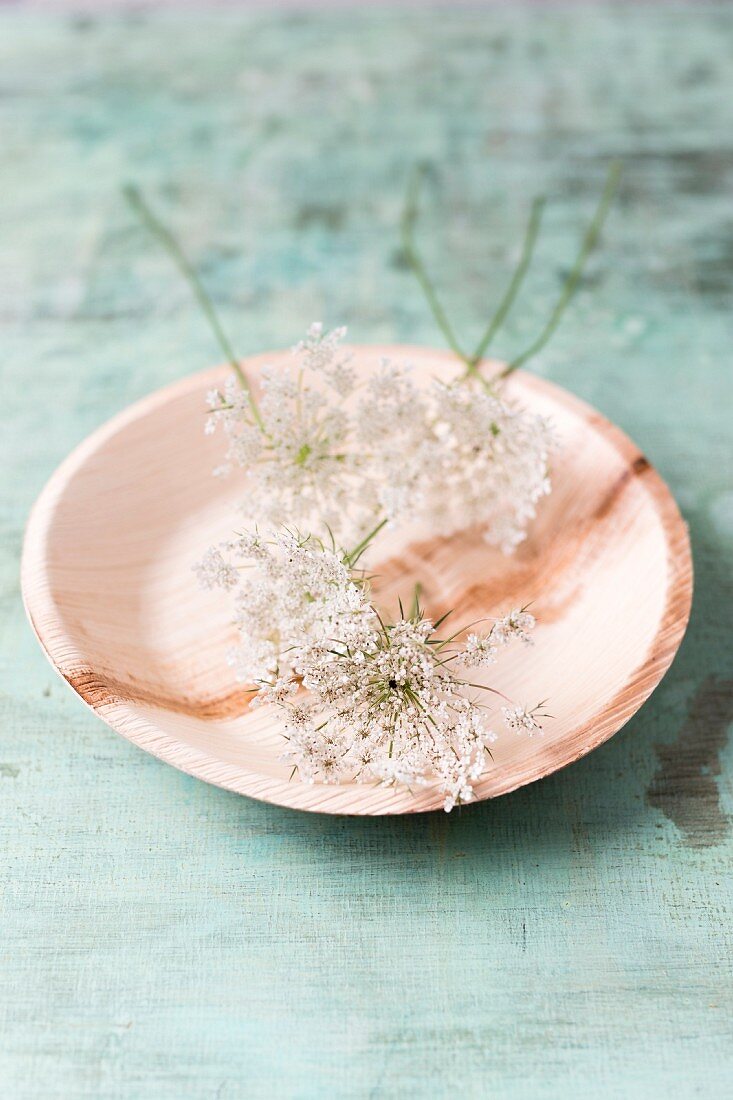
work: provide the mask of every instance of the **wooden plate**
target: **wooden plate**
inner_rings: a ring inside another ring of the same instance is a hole
[[[221,459],[222,437],[203,435],[204,395],[227,371],[219,367],[165,388],[124,411],[82,443],[52,476],[33,509],[25,539],[21,584],[28,615],[50,661],[87,704],[110,726],[150,753],[205,781],[276,804],[319,812],[361,814],[416,812],[438,808],[443,801],[437,790],[303,784],[277,759],[284,747],[277,713],[267,708],[248,710],[248,694],[234,686],[223,654],[234,639],[226,596],[199,591],[190,567],[208,545],[232,532],[236,506],[246,494],[243,478],[214,479],[210,471]],[[499,796],[571,763],[610,737],[636,712],[671,664],[688,620],[693,585],[687,529],[667,488],[634,444],[594,410],[553,384],[519,373],[510,380],[509,393],[525,405],[552,417],[563,446],[553,468],[554,489],[517,556],[507,559],[470,532],[443,540],[417,528],[385,537],[371,566],[381,575],[379,599],[388,602],[420,578],[428,611],[435,615],[454,607],[456,624],[531,601],[539,623],[534,649],[510,649],[497,667],[492,682],[514,700],[531,705],[545,698],[554,717],[542,738],[523,739],[505,730],[494,747],[494,762],[476,787],[479,799]],[[354,349],[360,370],[373,370],[383,355],[410,360],[427,373],[451,376],[456,361],[448,354],[409,347],[360,347]],[[254,382],[262,365],[286,360],[287,352],[248,359],[243,365]]]

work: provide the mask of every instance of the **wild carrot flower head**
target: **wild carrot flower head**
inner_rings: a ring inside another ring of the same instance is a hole
[[[346,329],[328,331],[316,323],[293,349],[293,366],[264,369],[261,376],[261,396],[256,407],[235,376],[208,396],[210,410],[206,431],[222,426],[228,445],[226,460],[216,471],[225,474],[238,465],[249,474],[246,511],[260,523],[291,524],[322,534],[333,530],[341,541],[349,541],[365,532],[383,514],[392,522],[419,518],[443,535],[478,524],[489,542],[509,553],[523,540],[539,500],[551,490],[547,469],[554,441],[548,422],[511,404],[499,393],[489,393],[469,382],[418,381],[413,367],[384,360],[376,372],[362,378],[341,345]]]
[[[412,614],[387,622],[373,604],[369,580],[357,564],[364,545],[350,554],[313,538],[282,529],[268,538],[248,533],[209,551],[196,568],[205,587],[221,587],[233,594],[233,613],[241,639],[230,655],[239,679],[257,689],[257,703],[274,705],[281,713],[288,746],[283,757],[306,782],[365,782],[402,783],[414,788],[437,783],[447,810],[474,797],[474,784],[485,770],[489,745],[495,740],[481,686],[467,681],[462,670],[494,661],[497,651],[517,639],[528,643],[534,619],[525,609],[512,611],[495,621],[485,634],[470,633],[464,642],[456,641],[464,631],[442,639],[437,624],[424,614],[416,597]],[[541,727],[533,716],[531,729],[521,707],[503,712],[511,729],[523,724],[531,734]]]

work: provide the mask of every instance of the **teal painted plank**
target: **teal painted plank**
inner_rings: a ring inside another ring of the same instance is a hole
[[[3,1094],[18,1099],[487,1096],[503,1098],[721,1096],[731,1092],[731,693],[731,553],[733,541],[730,440],[733,255],[733,11],[726,7],[514,7],[470,13],[142,14],[105,18],[4,13],[0,22],[0,168],[4,209],[0,249],[3,492],[0,513],[0,827],[3,856],[0,1078]],[[668,479],[691,526],[697,574],[692,626],[672,672],[644,710],[612,742],[563,773],[497,802],[453,815],[366,821],[315,818],[251,802],[193,781],[136,750],[90,716],[47,666],[21,614],[17,577],[22,528],[31,502],[56,464],[87,432],[141,394],[214,360],[215,349],[166,259],[133,223],[119,196],[120,183],[135,178],[185,238],[243,352],[292,343],[312,319],[349,324],[355,340],[435,342],[439,339],[400,258],[396,229],[406,172],[416,157],[435,168],[420,233],[460,332],[476,337],[501,290],[532,198],[541,187],[551,198],[538,265],[499,351],[516,352],[545,318],[613,155],[627,163],[620,201],[580,298],[535,368],[596,404],[633,436]]]

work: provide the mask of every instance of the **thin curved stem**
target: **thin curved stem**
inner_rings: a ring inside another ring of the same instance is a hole
[[[386,516],[361,540],[355,548],[345,555],[344,560],[352,569],[379,532],[384,528],[388,521]]]
[[[401,224],[402,246],[407,260],[420,284],[432,313],[447,342],[456,355],[471,368],[469,358],[460,346],[446,314],[438,298],[434,287],[415,245],[414,238],[414,227],[419,211],[419,195],[425,170],[423,165],[416,165],[409,180]]]
[[[530,265],[539,232],[546,199],[543,195],[534,200],[526,230],[521,255],[506,291],[471,359],[473,368],[478,365],[488,349],[494,337],[509,313],[518,294]],[[472,372],[469,368],[463,377],[467,378]]]
[[[618,161],[614,161],[610,166],[603,193],[595,214],[585,234],[577,257],[549,320],[533,343],[507,365],[496,377],[500,379],[505,378],[539,352],[545,346],[556,330],[566,309],[573,297],[580,281],[588,258],[597,243],[620,179],[623,165]]]
[[[132,210],[141,222],[163,246],[188,283],[214,336],[222,351],[235,373],[242,388],[246,392],[253,416],[259,427],[263,429],[264,425],[242,368],[231,344],[223,329],[212,301],[200,280],[193,266],[170,231],[153,212],[136,186],[128,184],[123,187],[123,193]]]

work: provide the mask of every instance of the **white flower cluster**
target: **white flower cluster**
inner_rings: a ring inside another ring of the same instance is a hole
[[[305,646],[321,644],[332,635],[340,635],[347,639],[360,630],[364,619],[373,620],[374,614],[364,597],[363,588],[352,575],[345,557],[330,550],[311,536],[304,537],[282,528],[266,540],[258,534],[246,534],[209,550],[195,569],[201,585],[207,588],[220,587],[234,591],[235,622],[241,637],[240,644],[230,652],[229,658],[240,682],[263,685],[293,674],[299,651]]]
[[[527,642],[535,619],[524,610],[515,610],[495,622],[485,637],[471,634],[464,645],[438,637],[436,626],[416,607],[413,616],[386,624],[372,604],[368,581],[356,565],[356,556],[330,549],[317,539],[282,530],[269,539],[249,534],[209,551],[197,568],[202,585],[234,591],[241,642],[230,655],[239,680],[258,688],[257,702],[274,704],[282,709],[289,746],[284,756],[305,782],[379,782],[423,786],[437,781],[447,811],[474,798],[474,783],[484,771],[488,747],[496,737],[486,723],[486,707],[468,695],[469,685],[455,669],[494,661],[498,649],[517,639]],[[504,709],[510,728],[540,729],[531,712]]]
[[[435,379],[421,386],[415,384],[410,368],[384,364],[381,371],[366,384],[356,432],[359,447],[371,449],[372,460],[369,475],[377,480],[379,505],[391,519],[421,518],[438,534],[447,535],[470,526],[482,527],[486,541],[510,554],[525,538],[529,521],[535,516],[538,500],[550,492],[548,463],[553,441],[549,423],[542,417],[513,407],[502,397],[461,381],[447,384]]]
[[[468,668],[495,663],[497,650],[515,638],[527,644],[531,644],[533,640],[529,632],[536,626],[535,619],[526,609],[512,610],[508,615],[496,621],[487,635],[482,636],[472,633],[468,635],[464,652],[464,663]]]
[[[223,390],[212,390],[207,397],[210,412],[205,426],[208,433],[221,424],[228,440],[227,460],[214,471],[218,475],[228,474],[234,466],[244,467],[249,476],[246,511],[260,523],[275,526],[290,524],[321,533],[334,530],[345,540],[365,531],[379,507],[366,475],[367,459],[353,445],[353,421],[342,405],[356,384],[348,356],[341,354],[338,347],[346,332],[344,328],[325,333],[320,325],[312,325],[304,341],[293,347],[294,367],[279,369],[265,367],[261,374],[261,394],[256,408],[236,377],[229,378]]]
[[[293,368],[262,371],[262,394],[256,409],[235,378],[209,394],[208,432],[221,425],[228,439],[227,462],[216,472],[225,473],[235,465],[245,468],[250,478],[246,510],[261,523],[290,524],[321,534],[330,529],[345,543],[372,527],[375,517],[385,515],[393,522],[419,517],[443,535],[474,524],[483,528],[486,540],[509,554],[523,540],[540,498],[549,493],[548,462],[554,440],[547,420],[513,406],[501,396],[468,382],[443,383],[433,379],[417,386],[412,368],[384,361],[380,370],[366,381],[359,380],[340,346],[346,329],[325,330],[315,323],[294,350]]]
[[[510,707],[502,707],[505,724],[511,729],[518,733],[527,733],[530,737],[538,732],[542,732],[542,725],[537,721],[537,717],[550,717],[540,713],[540,709],[545,704],[541,703],[531,710],[518,706]]]
[[[459,644],[460,632],[442,640],[415,600],[415,613],[387,623],[372,604],[368,580],[357,561],[386,522],[420,518],[441,534],[478,524],[489,542],[510,553],[523,538],[539,499],[550,490],[547,468],[553,440],[546,420],[511,406],[500,394],[469,384],[427,380],[419,386],[410,367],[386,362],[365,380],[359,380],[340,345],[346,331],[314,325],[294,350],[293,368],[264,370],[258,402],[236,378],[209,394],[208,432],[222,426],[229,442],[223,472],[240,465],[250,475],[246,510],[269,534],[247,533],[209,550],[196,568],[202,585],[232,592],[240,641],[229,655],[238,679],[257,690],[255,702],[276,705],[282,712],[288,744],[285,758],[305,782],[399,782],[413,788],[437,782],[446,809],[471,800],[494,736],[477,685],[466,680],[460,671],[493,664],[500,649],[515,640],[528,643],[535,619],[525,608],[510,611],[483,634],[471,633]],[[502,707],[507,727],[531,735],[541,729],[541,709]],[[359,542],[350,554],[336,548]]]

